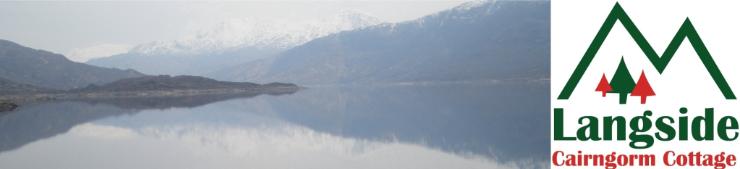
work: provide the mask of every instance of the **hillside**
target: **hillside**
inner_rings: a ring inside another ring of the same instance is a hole
[[[27,84],[44,88],[55,89],[69,89],[86,86],[90,84],[102,84],[125,78],[138,77],[144,75],[132,70],[123,70],[97,67],[71,61],[61,55],[41,50],[38,50],[22,46],[13,42],[5,40],[0,40],[0,72],[0,77],[10,81],[22,84]]]
[[[460,6],[412,21],[393,24],[385,24],[357,30],[343,32],[314,40],[286,51],[275,57],[247,63],[218,71],[210,75],[220,80],[264,82],[273,81],[288,81],[303,84],[320,84],[417,82],[494,80],[515,78],[534,79],[549,77],[549,58],[550,42],[549,1],[483,1],[467,3]]]
[[[17,83],[6,79],[0,78],[0,95],[17,94],[39,93],[44,92],[52,92],[52,90],[48,89],[41,88],[30,85]]]

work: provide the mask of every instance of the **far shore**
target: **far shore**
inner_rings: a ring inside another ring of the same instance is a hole
[[[99,99],[113,99],[136,98],[150,98],[193,97],[208,95],[217,95],[262,94],[275,95],[293,93],[301,89],[301,87],[289,87],[271,87],[249,88],[234,88],[212,89],[187,89],[165,90],[124,91],[107,91],[85,92],[72,92],[74,91],[64,92],[38,93],[22,94],[0,95],[0,112],[5,111],[11,111],[17,107],[19,103],[46,101],[57,100],[76,100]]]

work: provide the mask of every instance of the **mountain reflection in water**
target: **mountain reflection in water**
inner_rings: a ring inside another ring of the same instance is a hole
[[[398,86],[374,87],[316,87],[285,95],[237,96],[221,96],[176,98],[48,102],[28,104],[13,112],[0,114],[0,168],[545,168],[549,149],[549,87],[546,82],[519,84]]]

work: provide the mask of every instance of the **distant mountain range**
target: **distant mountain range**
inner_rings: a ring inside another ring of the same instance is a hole
[[[128,53],[102,58],[94,59],[86,62],[93,65],[116,68],[133,69],[149,74],[188,75],[204,75],[226,67],[230,67],[242,63],[273,56],[287,49],[300,45],[316,38],[343,31],[362,28],[382,23],[376,18],[362,13],[351,11],[342,11],[337,16],[318,21],[311,21],[295,23],[289,23],[272,20],[242,19],[231,19],[211,28],[202,30],[194,35],[173,41],[159,41],[136,46]]]
[[[40,50],[31,49],[9,41],[0,40],[0,64],[0,107],[8,107],[15,104],[6,101],[18,102],[57,99],[64,100],[87,99],[143,98],[158,97],[182,97],[206,95],[239,95],[282,94],[295,92],[301,88],[296,85],[287,83],[279,83],[259,84],[247,82],[225,82],[197,76],[170,76],[166,75],[154,76],[145,75],[132,70],[123,70],[108,68],[102,68],[81,63],[69,61],[64,56]]]
[[[138,47],[126,54],[93,60],[88,63],[112,67],[126,67],[139,69],[154,74],[184,74],[209,77],[217,80],[261,83],[286,82],[301,84],[353,84],[467,81],[491,81],[511,79],[543,79],[549,77],[549,26],[549,1],[475,1],[412,21],[382,25],[377,19],[357,13],[347,12],[307,30],[295,31],[267,21],[234,21],[223,24],[214,29],[185,40],[147,44]],[[96,87],[122,79],[141,77],[146,75],[130,69],[103,68],[70,61],[61,55],[25,47],[9,41],[0,40],[0,87],[6,90],[0,92],[63,90]]]
[[[456,81],[468,81],[522,78],[536,79],[549,77],[550,25],[550,3],[546,1],[475,1],[413,21],[393,24],[384,24],[363,29],[342,32],[314,40],[281,53],[276,56],[227,68],[208,75],[222,80],[264,82],[275,81],[286,81],[301,84],[373,83],[400,82]]]
[[[25,47],[10,41],[0,39],[0,76],[1,89],[10,92],[17,89],[21,89],[31,91],[37,91],[47,89],[68,89],[84,87],[91,84],[102,84],[125,78],[144,76],[137,71],[98,67],[70,61],[62,55],[40,50]]]
[[[89,64],[119,68],[132,68],[151,74],[198,75],[226,81],[246,81],[264,83],[277,81],[304,84],[391,83],[456,81],[490,81],[510,79],[543,79],[549,77],[550,24],[549,1],[475,1],[408,22],[378,24],[377,19],[356,13],[345,13],[326,26],[306,31],[291,31],[267,21],[234,21],[187,40],[140,46],[126,54],[88,61]]]

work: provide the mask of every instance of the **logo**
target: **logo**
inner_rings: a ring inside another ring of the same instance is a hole
[[[603,1],[552,1],[551,20],[551,164],[552,168],[638,168],[711,168],[720,169],[736,167],[740,149],[736,148],[740,141],[740,108],[731,85],[740,82],[740,67],[730,66],[740,62],[740,46],[736,41],[740,36],[740,24],[732,24],[736,16],[740,16],[740,2],[730,1],[672,1],[668,0],[642,1]],[[629,8],[630,15],[624,10]]]
[[[655,69],[660,73],[664,72],[681,44],[685,41],[689,42],[700,59],[706,70],[711,76],[720,91],[726,99],[737,99],[712,57],[690,20],[686,19],[662,55],[659,55],[646,39],[623,9],[619,3],[616,3],[583,56],[581,60],[560,93],[557,99],[567,100],[573,92],[607,37],[617,22],[619,21],[629,33],[634,41],[640,48]],[[601,80],[598,84],[596,91],[602,92],[602,96],[606,98],[606,93],[615,93],[619,94],[619,104],[626,104],[628,93],[631,96],[637,96],[641,98],[641,104],[646,104],[646,97],[656,95],[650,85],[643,71],[636,83],[627,69],[624,59],[622,59],[611,81],[607,82],[606,75],[602,74]]]

